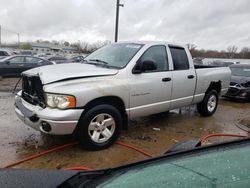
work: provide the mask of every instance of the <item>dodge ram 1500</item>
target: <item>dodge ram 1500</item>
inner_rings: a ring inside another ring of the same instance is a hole
[[[128,119],[132,119],[139,116],[145,116],[166,111],[177,108],[190,105],[197,104],[197,109],[201,116],[211,116],[216,110],[218,102],[218,96],[223,95],[227,92],[230,82],[231,72],[228,67],[217,67],[195,66],[190,53],[186,46],[179,45],[162,42],[121,42],[108,45],[103,47],[86,57],[83,63],[51,65],[28,70],[22,74],[22,90],[15,96],[15,111],[19,118],[26,124],[45,133],[58,135],[69,134],[76,134],[81,144],[86,148],[92,150],[96,150],[105,148],[111,145],[117,139],[122,128],[126,128]]]

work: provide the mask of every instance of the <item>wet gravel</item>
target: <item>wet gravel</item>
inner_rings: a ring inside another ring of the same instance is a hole
[[[250,103],[242,103],[220,100],[217,112],[211,117],[204,118],[199,116],[194,106],[178,109],[165,113],[139,118],[129,122],[129,129],[121,134],[119,140],[142,148],[155,156],[161,155],[168,149],[180,141],[192,139],[197,139],[206,134],[213,133],[222,133],[247,134],[234,125],[238,123],[242,124],[244,128],[250,127]],[[0,92],[0,167],[9,163],[35,153],[63,144],[74,141],[74,137],[70,136],[52,136],[43,134],[24,125],[16,116],[14,110],[14,94],[7,92]],[[59,169],[72,166],[85,166],[97,169],[117,166],[147,158],[146,157],[134,151],[115,144],[111,147],[105,150],[92,152],[83,150],[79,145],[55,152],[39,158],[29,161],[15,167],[16,168],[39,169],[39,168],[52,169]],[[11,84],[2,85],[0,80],[0,91],[7,90],[11,88],[14,81],[12,80]],[[226,140],[221,138],[213,138],[210,142],[217,142]]]

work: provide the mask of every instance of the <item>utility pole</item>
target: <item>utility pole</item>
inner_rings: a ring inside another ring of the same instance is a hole
[[[1,24],[0,27],[0,49],[2,47],[1,42]]]
[[[20,33],[17,33],[18,41],[18,48],[20,48]]]
[[[115,33],[115,42],[119,41],[118,40],[118,33],[119,19],[119,9],[120,7],[124,7],[124,4],[120,4],[120,0],[117,0],[116,9],[116,18]]]

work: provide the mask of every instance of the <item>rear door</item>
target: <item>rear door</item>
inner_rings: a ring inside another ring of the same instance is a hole
[[[173,86],[172,90],[171,107],[172,109],[184,106],[191,105],[193,98],[196,82],[196,76],[195,71],[193,65],[189,60],[186,52],[184,48],[175,46],[169,46],[172,58],[173,64]]]

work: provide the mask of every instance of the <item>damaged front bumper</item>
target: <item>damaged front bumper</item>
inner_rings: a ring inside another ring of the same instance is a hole
[[[65,109],[67,110],[52,109],[47,107],[43,108],[37,105],[33,105],[25,101],[21,96],[21,90],[15,97],[15,111],[18,117],[27,125],[35,129],[48,134],[59,135],[65,135],[72,134],[74,131],[77,125],[79,119],[83,111],[83,109]]]
[[[250,89],[248,88],[239,87],[232,86],[230,86],[228,92],[223,96],[228,98],[235,99],[249,101],[250,101]]]

